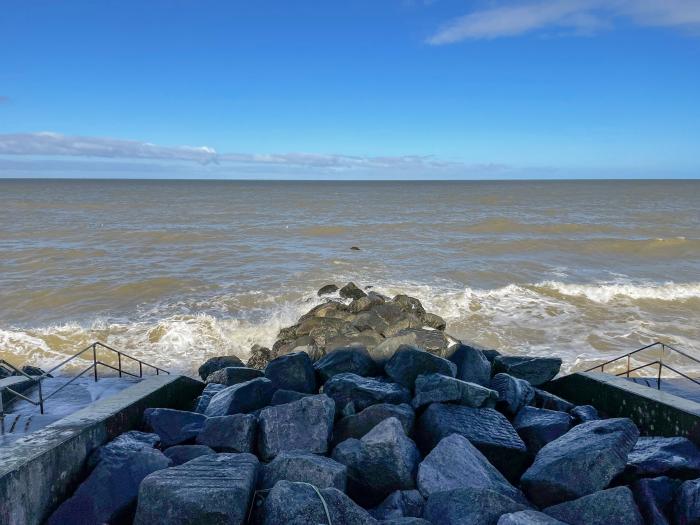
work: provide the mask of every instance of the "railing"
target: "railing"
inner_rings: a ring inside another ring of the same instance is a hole
[[[626,370],[614,375],[619,376],[625,375],[629,379],[630,373],[650,367],[658,367],[656,377],[657,389],[661,390],[662,373],[663,367],[700,386],[700,382],[697,378],[693,378],[671,366],[664,362],[664,355],[667,351],[676,353],[696,363],[700,364],[700,359],[694,357],[667,344],[658,341],[653,343],[585,370],[585,372],[591,372],[599,369],[604,372],[605,367],[618,361],[626,358]],[[657,359],[651,362],[631,368],[631,356],[643,351],[647,350],[654,347],[659,347],[659,355]]]
[[[168,371],[122,352],[100,342],[96,341],[77,353],[69,357],[39,376],[30,376],[10,363],[0,359],[0,365],[4,365],[38,385],[38,400],[33,400],[8,386],[0,387],[0,417],[4,416],[4,411],[2,395],[3,390],[40,408],[40,413],[44,414],[44,402],[88,372],[92,370],[95,383],[98,379],[98,366],[103,366],[117,372],[119,377],[126,375],[137,378],[143,378],[144,366],[155,371],[158,376],[161,372],[169,375]],[[92,355],[92,363],[75,376],[45,397],[41,386],[41,381],[50,376],[55,371],[89,351]],[[117,355],[117,367],[113,366],[98,359],[98,348],[106,350]],[[123,358],[133,361],[138,363],[139,370],[138,374],[124,370],[122,366]]]

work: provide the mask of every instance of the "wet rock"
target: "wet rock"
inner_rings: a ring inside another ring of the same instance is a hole
[[[257,425],[257,416],[250,414],[235,414],[235,415],[211,417],[206,420],[203,428],[197,436],[196,443],[210,447],[218,452],[253,452],[254,448]]]
[[[383,304],[385,300],[382,296],[371,291],[368,295],[359,298],[352,301],[348,307],[351,312],[356,314],[370,310],[373,307],[377,305]]]
[[[227,367],[214,372],[207,377],[206,382],[208,384],[216,383],[226,386],[230,386],[248,381],[263,376],[263,373],[259,370],[253,368],[243,367]]]
[[[138,504],[134,525],[150,525],[158,523],[224,525],[245,523],[255,487],[259,463],[256,457],[250,454],[214,454],[199,457],[182,465],[156,472],[146,477],[142,482],[139,489]]]
[[[26,374],[32,376],[45,376],[50,378],[53,377],[51,374],[47,374],[44,370],[38,367],[31,365],[25,365],[20,368]]]
[[[402,345],[412,346],[426,351],[432,354],[440,356],[447,355],[448,349],[452,343],[447,338],[443,332],[437,330],[419,329],[405,329],[400,331],[395,335],[386,339],[373,348],[368,348],[371,356],[375,362],[382,366],[391,358]]]
[[[382,525],[432,525],[431,522],[421,518],[415,517],[402,517],[398,518],[392,518],[387,520],[383,520],[379,522]]]
[[[411,398],[410,391],[406,388],[398,384],[385,382],[375,379],[362,377],[352,373],[342,373],[334,376],[325,383],[323,391],[335,401],[337,412],[341,412],[350,403],[356,411],[360,411],[373,404],[386,403],[400,404],[410,402]]]
[[[380,334],[384,334],[388,330],[389,326],[385,321],[374,312],[370,311],[365,311],[358,314],[352,321],[352,326],[362,332],[362,331],[371,330]]]
[[[114,439],[108,443],[99,447],[90,454],[87,461],[87,466],[88,470],[92,470],[100,461],[105,456],[111,456],[143,449],[152,449],[157,447],[160,443],[160,438],[157,434],[138,431],[129,431],[119,435]]]
[[[523,407],[531,403],[535,396],[535,392],[532,386],[525,380],[516,378],[504,373],[498,373],[491,379],[490,388],[498,392],[498,401],[497,405],[499,409],[508,415],[513,416],[519,412]]]
[[[341,335],[333,338],[328,341],[325,346],[325,351],[326,353],[334,351],[335,349],[353,346],[362,346],[369,349],[374,347],[380,343],[383,339],[381,335],[372,330],[364,330],[364,331],[347,335]]]
[[[494,360],[502,354],[496,350],[492,349],[481,349],[482,352],[488,361],[493,364]]]
[[[524,406],[518,413],[513,421],[513,425],[516,430],[525,443],[531,453],[535,454],[548,443],[562,436],[571,429],[572,418],[566,413],[544,409],[540,409],[529,406]]]
[[[265,369],[265,377],[271,380],[274,387],[278,389],[292,390],[304,393],[316,393],[316,380],[314,368],[311,360],[307,353],[293,353],[282,356],[275,359],[270,362]]]
[[[575,408],[575,405],[555,395],[541,389],[535,388],[535,394],[534,405],[539,408],[541,408],[563,412],[569,412]]]
[[[434,449],[425,458],[419,465],[417,477],[417,485],[422,495],[428,497],[434,493],[461,488],[484,488],[496,491],[518,502],[527,503],[526,499],[520,491],[511,485],[495,467],[465,438],[457,434],[452,434],[442,439]]]
[[[495,373],[506,373],[514,377],[525,380],[534,386],[539,386],[551,380],[559,373],[563,361],[559,358],[520,356],[500,356],[494,359],[494,369]]]
[[[254,368],[259,370],[263,370],[266,366],[268,362],[272,359],[272,353],[270,349],[256,344],[251,347],[250,355],[247,362],[247,366],[250,368]]]
[[[366,293],[359,288],[355,283],[350,282],[340,289],[339,292],[340,297],[344,298],[357,299],[366,296]]]
[[[444,331],[446,327],[446,321],[441,317],[433,313],[425,313],[422,318],[423,324],[426,326],[439,330]]]
[[[379,520],[386,520],[407,517],[420,517],[422,513],[425,502],[425,500],[418,490],[401,490],[393,492],[388,496],[371,512],[374,517]]]
[[[434,402],[451,402],[477,408],[494,408],[498,399],[498,392],[476,384],[467,382],[451,377],[440,374],[418,375],[415,382],[415,395],[412,401],[412,405],[415,409]]]
[[[584,423],[575,427],[561,437],[544,446],[538,453],[533,464],[522,477],[521,485],[530,500],[540,506],[546,506],[577,498],[604,489],[614,477],[624,470],[628,454],[634,445],[639,435],[638,429],[629,419],[623,418],[611,419]]]
[[[397,383],[407,388],[412,389],[416,379],[419,375],[435,373],[451,377],[455,376],[457,369],[456,365],[448,360],[431,354],[423,350],[402,344],[397,350],[395,354],[389,359],[384,368],[386,375],[392,379]]]
[[[219,356],[217,357],[212,357],[199,367],[198,372],[202,380],[206,380],[209,375],[218,370],[228,367],[244,367],[245,365],[237,356]]]
[[[406,436],[399,420],[395,418],[389,418],[376,426],[360,440],[352,438],[344,441],[334,448],[332,458],[348,467],[348,492],[354,500],[364,505],[372,505],[378,503],[395,490],[411,489],[415,487],[414,478],[420,458],[420,453],[414,442]]]
[[[321,383],[324,383],[332,377],[341,373],[351,373],[361,376],[370,376],[376,374],[378,370],[374,362],[367,351],[366,347],[358,346],[337,348],[328,353],[313,365]]]
[[[487,489],[466,488],[434,493],[428,498],[424,510],[423,517],[434,524],[447,525],[496,525],[500,516],[526,509],[525,505],[516,502],[501,493]]]
[[[413,409],[408,404],[389,404],[384,403],[369,406],[357,414],[349,415],[339,420],[335,426],[333,439],[336,444],[350,438],[360,439],[381,422],[391,417],[393,417],[399,420],[406,434],[410,436],[413,431],[415,416]]]
[[[195,408],[195,412],[203,414],[208,406],[213,396],[225,388],[227,386],[215,383],[212,383],[205,386],[201,394],[197,399]]]
[[[590,405],[583,405],[579,406],[576,406],[570,410],[570,414],[574,419],[574,423],[577,424],[601,419],[596,408]]]
[[[681,437],[640,437],[628,456],[626,473],[639,477],[647,477],[666,476],[684,479],[692,479],[700,477],[700,448],[687,438]]]
[[[329,285],[325,285],[318,290],[317,294],[320,298],[320,296],[333,294],[339,290],[338,286],[334,284],[327,284]]]
[[[165,447],[181,444],[194,439],[202,428],[206,419],[204,415],[199,413],[163,408],[147,408],[144,412],[144,421],[146,428],[153,431],[160,437],[162,445]]]
[[[457,378],[469,382],[489,387],[491,378],[491,364],[487,359],[482,351],[467,345],[459,344],[448,358],[457,365]]]
[[[398,304],[394,302],[387,302],[373,307],[371,311],[376,314],[388,325],[394,325],[407,315],[403,308]]]
[[[396,336],[403,331],[409,329],[418,329],[423,328],[424,322],[416,316],[409,314],[405,314],[402,318],[386,327],[382,333],[387,338]]]
[[[173,465],[180,465],[203,455],[211,454],[215,454],[216,452],[208,446],[200,445],[178,445],[167,448],[164,453],[172,462]]]
[[[256,379],[225,388],[213,396],[205,411],[205,415],[210,417],[217,416],[231,415],[239,413],[249,413],[267,406],[270,402],[275,389],[271,381],[266,378],[258,378]]]
[[[673,506],[674,512],[675,524],[680,525],[696,525],[700,523],[700,479],[684,481],[678,489]]]
[[[278,455],[269,463],[262,467],[261,488],[270,489],[279,481],[284,480],[288,481],[309,483],[321,489],[330,488],[335,488],[342,491],[346,490],[347,471],[346,467],[330,458],[309,453],[295,451],[291,452],[283,452]]]
[[[498,520],[497,525],[568,525],[563,522],[558,520],[543,513],[533,510],[525,510],[521,511],[502,515]]]
[[[270,404],[272,406],[274,406],[292,402],[297,401],[300,399],[313,395],[313,394],[304,393],[290,390],[277,390],[273,395]]]
[[[333,401],[327,395],[313,395],[291,403],[266,408],[261,411],[259,418],[259,447],[260,457],[264,460],[270,460],[281,452],[295,450],[323,454],[327,452],[332,434],[335,408]]]
[[[664,477],[658,477],[656,478],[645,478],[635,481],[631,486],[635,500],[638,506],[644,520],[647,525],[669,525],[669,521],[668,517],[672,515],[672,511],[674,496],[682,481]]]
[[[409,295],[400,294],[393,297],[393,302],[396,304],[406,313],[413,315],[418,318],[422,318],[426,312],[420,301],[416,298],[408,296]]]
[[[569,501],[545,508],[543,512],[570,525],[644,525],[644,521],[634,500],[631,490],[625,486],[598,491],[575,500]]]

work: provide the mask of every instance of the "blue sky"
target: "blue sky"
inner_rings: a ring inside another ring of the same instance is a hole
[[[0,176],[89,176],[309,178],[469,178],[698,177],[700,173],[700,0],[556,0],[538,1],[420,0],[326,1],[60,1],[4,0],[0,14]]]

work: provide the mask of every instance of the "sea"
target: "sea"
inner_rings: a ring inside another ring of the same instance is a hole
[[[253,344],[272,345],[279,331],[322,300],[315,293],[324,284],[353,282],[387,295],[409,293],[447,321],[447,332],[468,343],[515,354],[561,356],[565,370],[581,370],[659,339],[696,356],[700,355],[700,181],[436,181],[394,182],[146,180],[0,180],[0,357],[16,364],[28,363],[47,368],[97,340],[169,370],[191,375],[208,356],[234,354],[246,359]]]

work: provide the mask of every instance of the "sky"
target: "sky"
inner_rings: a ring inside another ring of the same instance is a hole
[[[0,0],[0,177],[295,178],[361,179],[700,178],[700,0],[259,0],[253,1],[215,0]]]

